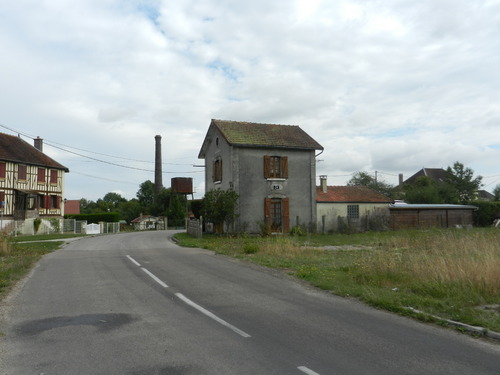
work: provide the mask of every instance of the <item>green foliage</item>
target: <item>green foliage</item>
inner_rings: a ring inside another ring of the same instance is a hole
[[[186,216],[186,200],[184,196],[171,192],[169,199],[169,207],[167,212],[168,222],[170,226],[174,226],[176,227],[183,226]]]
[[[67,218],[72,219],[80,220],[83,221],[87,221],[88,223],[111,222],[116,222],[120,221],[120,214],[116,212],[107,212],[105,213],[87,214],[71,215],[67,215]]]
[[[37,233],[42,221],[40,218],[35,218],[34,221],[34,231],[35,235]]]
[[[471,203],[475,198],[476,192],[482,185],[482,176],[474,177],[474,172],[471,168],[467,168],[461,163],[457,161],[454,163],[453,167],[448,167],[446,171],[448,175],[446,183],[450,185],[457,194],[458,203],[465,204]]]
[[[228,224],[232,223],[235,217],[235,212],[239,195],[233,190],[227,190],[215,189],[206,193],[203,202],[203,210],[206,223],[207,222],[213,222],[217,232],[223,233],[223,227],[224,223]]]
[[[388,197],[393,197],[395,193],[395,187],[392,185],[384,181],[379,178],[375,178],[366,172],[361,171],[353,174],[352,178],[347,182],[347,186],[366,186]]]
[[[500,184],[499,184],[497,185],[496,185],[493,191],[493,193],[495,201],[500,201]]]
[[[141,184],[137,193],[136,196],[139,202],[142,207],[147,208],[144,212],[150,212],[154,202],[154,189],[155,191],[154,183],[149,180],[147,180]]]
[[[478,226],[486,227],[492,225],[494,220],[500,217],[500,202],[490,202],[476,201],[473,205],[478,207],[478,209],[475,224]]]

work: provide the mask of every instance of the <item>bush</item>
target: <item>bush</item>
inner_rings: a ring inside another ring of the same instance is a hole
[[[116,212],[111,212],[109,213],[84,214],[74,215],[65,215],[65,218],[69,219],[73,219],[81,221],[87,221],[88,223],[111,222],[119,222],[120,220],[120,214]]]
[[[484,227],[491,226],[494,220],[500,217],[500,202],[484,202],[478,201],[474,202],[474,206],[478,206],[478,209],[475,220],[475,225]]]

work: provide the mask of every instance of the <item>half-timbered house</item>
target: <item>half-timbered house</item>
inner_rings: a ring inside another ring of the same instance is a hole
[[[37,218],[62,217],[64,213],[63,197],[64,191],[64,173],[69,172],[68,168],[62,165],[43,153],[43,143],[41,138],[35,139],[34,147],[19,137],[0,133],[0,209],[3,227],[10,220],[23,220]]]

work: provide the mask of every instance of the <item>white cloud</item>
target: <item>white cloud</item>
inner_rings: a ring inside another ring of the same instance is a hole
[[[201,194],[204,180],[196,158],[211,118],[300,125],[325,147],[317,172],[334,176],[328,180],[342,185],[356,170],[379,171],[396,183],[398,173],[412,174],[422,167],[446,167],[458,159],[482,175],[498,175],[500,102],[498,66],[500,43],[497,33],[500,11],[499,2],[365,1],[348,0],[335,2],[322,1],[266,2],[128,0],[33,1],[25,0],[0,4],[0,42],[6,52],[1,57],[0,124],[51,141],[85,150],[137,160],[154,160],[154,135],[162,134],[165,171],[164,182],[175,176],[193,176]],[[154,179],[153,173],[113,166],[49,148],[45,149],[72,170],[66,179],[69,198],[97,199],[112,191],[120,191],[131,199],[144,179]],[[102,156],[98,158],[147,169],[152,165]]]

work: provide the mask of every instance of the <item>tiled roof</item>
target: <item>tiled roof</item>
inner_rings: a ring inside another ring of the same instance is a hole
[[[441,168],[423,168],[417,172],[406,180],[403,182],[406,184],[411,184],[415,183],[417,178],[422,177],[427,177],[435,181],[439,182],[444,181],[447,177],[447,171]]]
[[[213,127],[217,128],[230,145],[244,147],[261,147],[284,148],[315,150],[323,150],[323,147],[298,126],[294,125],[265,124],[259,123],[220,120],[212,119],[208,134]],[[205,142],[199,155],[204,155]]]
[[[316,187],[316,201],[319,203],[393,203],[393,200],[381,194],[366,186],[328,186],[325,194],[320,187]]]
[[[31,165],[46,167],[56,169],[60,169],[69,172],[69,169],[54,160],[19,137],[6,134],[0,132],[0,160]]]

